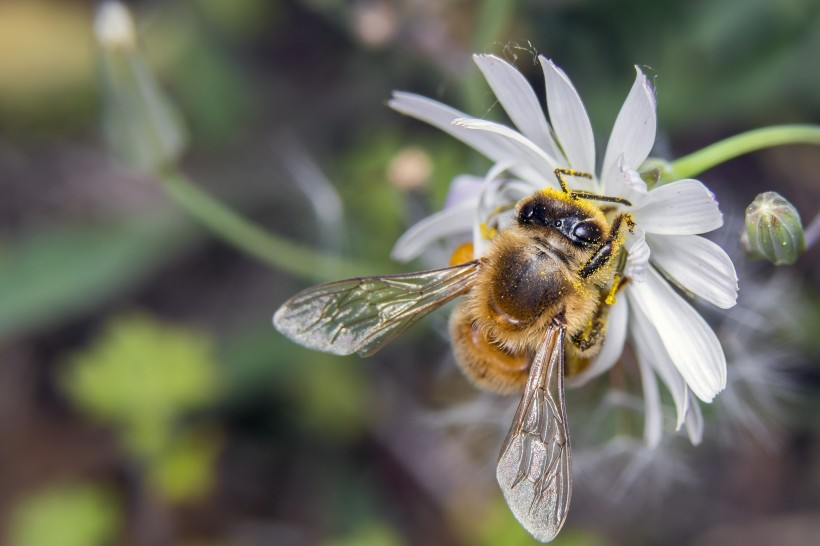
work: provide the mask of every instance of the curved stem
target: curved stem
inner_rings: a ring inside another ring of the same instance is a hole
[[[373,274],[374,270],[366,265],[316,251],[269,232],[229,209],[218,200],[205,193],[183,175],[173,170],[167,170],[159,174],[159,179],[169,196],[182,208],[226,242],[267,265],[311,281],[322,281]]]
[[[820,126],[812,125],[782,125],[758,129],[739,134],[716,143],[676,160],[671,163],[671,168],[663,172],[661,181],[666,182],[695,176],[717,165],[746,153],[770,147],[789,144],[807,144],[820,145]]]

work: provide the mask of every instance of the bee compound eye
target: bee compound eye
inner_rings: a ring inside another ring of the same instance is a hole
[[[522,206],[519,212],[519,220],[524,223],[530,223],[532,220],[535,213],[535,207],[532,202],[528,202]]]
[[[600,239],[601,234],[599,229],[596,225],[586,222],[581,222],[574,227],[572,234],[574,239],[578,241],[587,243],[596,242]]]

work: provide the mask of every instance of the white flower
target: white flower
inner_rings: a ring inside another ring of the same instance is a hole
[[[496,163],[484,178],[461,176],[454,181],[444,209],[413,226],[398,240],[392,255],[401,261],[412,259],[438,239],[472,233],[476,256],[485,252],[489,226],[500,230],[513,221],[513,205],[521,198],[545,186],[558,186],[552,172],[559,166],[593,174],[593,179],[569,178],[570,188],[627,199],[632,205],[617,205],[632,214],[637,226],[624,245],[628,251],[626,274],[631,278],[610,311],[606,339],[600,353],[586,370],[568,381],[576,386],[607,371],[620,357],[627,338],[635,350],[641,374],[646,410],[645,441],[655,447],[661,439],[663,419],[657,375],[670,392],[677,410],[677,429],[685,424],[692,442],[699,442],[702,435],[702,418],[696,398],[708,403],[726,386],[726,362],[718,337],[691,305],[669,285],[670,280],[685,291],[724,309],[734,306],[737,296],[737,278],[730,257],[717,245],[697,235],[720,227],[723,219],[713,194],[698,180],[680,180],[649,189],[636,170],[647,158],[654,143],[656,128],[656,105],[653,89],[640,70],[614,125],[600,170],[595,169],[595,145],[591,124],[579,96],[564,72],[544,57],[539,57],[546,82],[548,121],[535,94],[523,75],[508,63],[493,55],[476,55],[475,60],[517,130],[493,121],[472,118],[435,100],[397,91],[389,103],[395,110],[434,125],[478,150]]]

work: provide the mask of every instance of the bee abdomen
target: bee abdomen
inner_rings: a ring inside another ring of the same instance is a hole
[[[485,334],[470,318],[462,303],[456,308],[451,316],[449,325],[454,355],[457,363],[468,379],[481,388],[504,394],[521,391],[525,386],[529,373],[531,354],[527,351],[515,353],[489,340]]]

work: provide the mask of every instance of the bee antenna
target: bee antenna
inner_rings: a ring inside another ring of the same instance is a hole
[[[571,191],[566,182],[564,175],[591,179],[594,177],[589,173],[566,168],[555,168],[554,173],[563,191],[572,199],[584,198],[584,199],[616,203],[628,206],[632,205],[631,201],[618,197],[601,195],[583,191]]]

